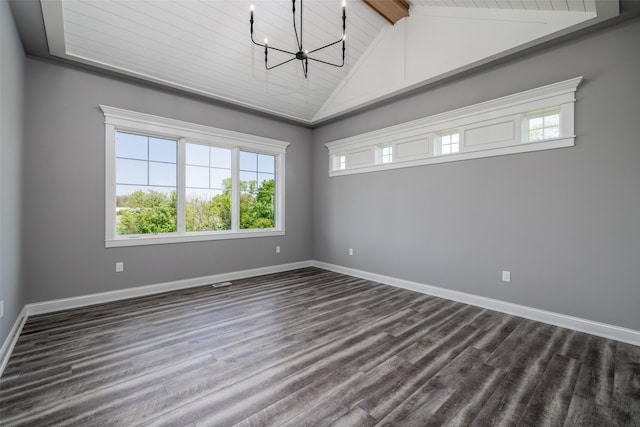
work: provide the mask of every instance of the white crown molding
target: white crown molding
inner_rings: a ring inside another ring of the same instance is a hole
[[[369,272],[319,261],[312,261],[312,266],[376,282],[468,304],[545,323],[635,345],[640,345],[640,331],[553,312],[462,292]]]
[[[265,150],[265,146],[274,152],[285,153],[287,148],[290,144],[289,142],[228,130],[159,116],[103,105],[99,105],[105,116],[105,123],[126,128],[132,128],[152,131],[156,128],[168,128],[183,136],[192,138],[196,140],[209,139],[221,139],[220,144],[232,146],[236,144],[250,148]]]

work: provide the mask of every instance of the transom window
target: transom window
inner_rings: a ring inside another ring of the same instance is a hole
[[[575,92],[583,77],[578,77],[514,94],[399,124],[348,137],[325,144],[332,160],[328,176],[339,176],[465,160],[569,147],[575,144],[574,123],[574,105],[576,101]],[[343,168],[337,160],[338,155],[346,157]],[[387,155],[382,147],[391,147]]]
[[[451,131],[446,133],[440,134],[437,138],[437,145],[436,143],[437,153],[435,154],[445,155],[454,153],[458,153],[460,151],[459,136],[458,131]]]
[[[338,168],[339,170],[343,170],[346,169],[346,156],[345,154],[341,154],[339,157],[338,162]]]
[[[376,154],[378,164],[385,164],[393,162],[393,145],[389,144],[378,146]]]
[[[285,150],[289,143],[166,119],[102,106],[106,120],[107,167],[106,178],[106,246],[122,246],[284,234],[284,174]],[[129,119],[129,115],[134,116],[136,120]]]
[[[560,138],[560,112],[559,108],[535,113],[527,114],[527,141],[538,141],[557,138]]]

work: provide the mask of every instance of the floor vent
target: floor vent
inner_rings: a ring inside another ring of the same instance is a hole
[[[232,282],[228,282],[228,281],[226,282],[216,283],[212,285],[215,289],[216,288],[224,287],[232,285]]]

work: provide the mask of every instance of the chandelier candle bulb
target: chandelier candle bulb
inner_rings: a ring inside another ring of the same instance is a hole
[[[252,39],[253,37],[253,27],[254,21],[253,17],[254,13],[254,7],[253,3],[250,7],[250,28]]]

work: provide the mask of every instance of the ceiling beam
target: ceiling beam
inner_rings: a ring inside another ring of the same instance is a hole
[[[367,4],[393,25],[402,18],[409,16],[409,12],[410,4],[404,0],[363,0]]]

